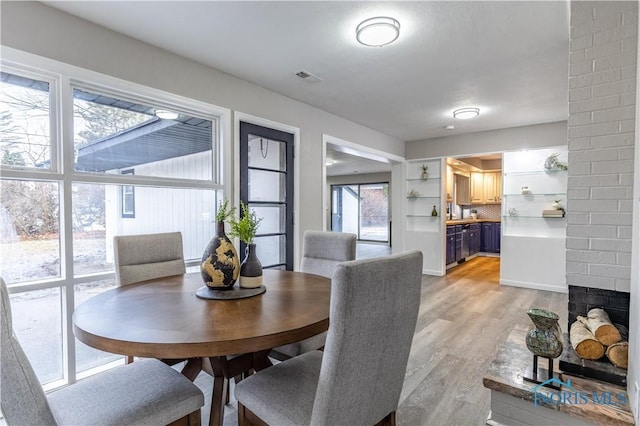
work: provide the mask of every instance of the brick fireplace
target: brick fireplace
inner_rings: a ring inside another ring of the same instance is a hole
[[[568,145],[569,156],[567,206],[566,272],[569,294],[567,331],[578,315],[586,315],[589,309],[599,307],[606,311],[613,322],[628,327],[630,295],[635,127],[638,2],[589,2],[571,1],[569,92]],[[619,372],[626,378],[625,369]],[[592,362],[595,369],[599,362]]]
[[[578,315],[585,316],[588,311],[593,308],[603,308],[608,314],[614,324],[620,324],[629,327],[629,315],[630,293],[603,289],[573,286],[569,286],[569,294],[568,313],[569,321],[566,330],[569,330],[570,325],[575,321]]]

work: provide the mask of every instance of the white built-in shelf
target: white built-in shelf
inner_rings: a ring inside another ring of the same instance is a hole
[[[504,172],[503,175],[505,176],[526,175],[552,174],[559,173],[565,173],[568,171],[566,170],[538,170],[534,171],[528,171],[508,172]]]
[[[440,177],[430,177],[426,179],[418,178],[411,178],[405,179],[408,181],[420,181],[424,182],[433,181],[439,181],[440,179]]]
[[[508,194],[504,194],[504,196],[517,196],[526,197],[545,196],[566,196],[566,193],[527,193],[529,194],[523,193],[510,193]]]
[[[536,216],[516,215],[512,216],[508,215],[502,216],[502,218],[509,219],[559,219],[566,219],[566,216],[550,217]]]

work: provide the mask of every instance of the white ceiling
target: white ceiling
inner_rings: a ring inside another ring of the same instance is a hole
[[[569,7],[567,1],[513,2],[442,2],[422,1],[416,2],[290,1],[280,2],[258,1],[44,1],[48,5],[239,77],[405,141],[425,139],[454,134],[563,120],[567,118],[567,84],[569,28]],[[355,26],[364,19],[380,15],[392,16],[401,23],[401,35],[395,43],[381,48],[364,47],[355,41]],[[482,115],[473,120],[455,122],[451,115],[453,109],[470,105],[480,106]],[[322,81],[310,83],[294,75],[303,69],[317,75]],[[457,125],[453,132],[443,129],[448,123]]]

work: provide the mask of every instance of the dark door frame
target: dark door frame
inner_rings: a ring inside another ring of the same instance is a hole
[[[295,199],[294,195],[295,185],[294,164],[295,134],[255,124],[242,120],[239,122],[240,184],[240,189],[239,194],[240,200],[244,203],[272,205],[275,204],[282,204],[286,205],[285,222],[285,230],[286,246],[285,263],[276,265],[263,265],[266,266],[284,266],[288,270],[294,270],[294,223]],[[259,135],[265,138],[284,142],[286,146],[286,171],[282,173],[286,174],[286,180],[285,187],[286,197],[285,201],[281,203],[252,201],[248,199],[249,192],[247,183],[249,167],[248,164],[248,138],[249,134]],[[240,253],[244,253],[245,247],[244,243],[241,242]],[[258,234],[257,237],[264,236],[277,235],[281,234]]]

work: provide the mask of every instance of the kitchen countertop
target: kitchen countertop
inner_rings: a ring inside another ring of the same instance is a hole
[[[461,219],[447,220],[446,223],[448,225],[457,225],[468,224],[488,222],[493,223],[499,223],[502,221],[499,219],[484,219],[480,218],[478,219],[474,219],[468,218],[470,219]]]

